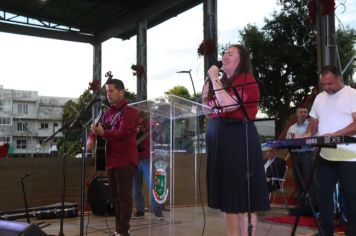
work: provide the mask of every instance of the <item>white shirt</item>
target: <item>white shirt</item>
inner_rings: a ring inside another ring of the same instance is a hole
[[[293,134],[298,136],[299,135],[305,134],[305,133],[307,130],[309,124],[309,120],[307,119],[302,123],[297,123],[297,122],[290,126],[287,132],[286,138],[289,139],[293,138],[292,135]],[[299,152],[314,151],[314,149],[313,147],[303,146],[299,149],[293,149],[290,151],[295,152]]]
[[[348,86],[344,86],[344,87],[336,93],[331,95],[324,91],[317,95],[310,112],[309,115],[314,118],[318,119],[318,136],[328,133],[332,133],[344,128],[353,122],[352,113],[356,112],[356,90]],[[336,161],[356,161],[356,144],[339,144],[336,149],[328,148],[322,148],[320,155],[327,160]],[[352,136],[356,138],[356,135]]]

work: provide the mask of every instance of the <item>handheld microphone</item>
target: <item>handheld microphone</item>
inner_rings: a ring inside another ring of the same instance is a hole
[[[221,68],[222,68],[223,64],[221,60],[217,60],[211,65],[213,66],[214,65],[219,68],[219,72],[223,72]],[[208,80],[210,81],[210,78],[208,74],[205,79],[205,81],[209,81]]]
[[[221,70],[221,69],[223,65],[222,61],[220,60],[218,61],[216,61],[213,65],[217,66],[220,70]]]

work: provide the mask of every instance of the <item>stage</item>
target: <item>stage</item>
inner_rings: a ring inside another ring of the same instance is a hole
[[[145,217],[140,219],[131,219],[131,236],[164,235],[169,235],[166,233],[170,231],[170,235],[202,235],[203,229],[205,236],[212,236],[227,235],[222,213],[219,211],[210,209],[206,207],[204,208],[206,224],[204,229],[204,217],[202,208],[188,207],[178,207],[174,209],[174,219],[170,221],[170,211],[164,211],[165,220],[157,220],[152,213],[146,212]],[[281,216],[287,216],[287,210],[281,206],[273,206],[271,211],[259,215],[259,222],[257,228],[257,236],[287,236],[291,234],[293,224],[282,224],[265,220],[266,217]],[[107,236],[114,231],[114,216],[96,216],[89,212],[85,212],[84,219],[83,235]],[[60,231],[60,220],[56,219],[38,220],[31,217],[31,224],[37,224],[41,223],[39,226],[51,224],[41,229],[48,235],[57,235]],[[63,222],[63,233],[67,236],[75,236],[80,235],[80,217],[65,218]],[[311,227],[297,226],[297,235],[301,236],[312,235],[318,230]],[[18,222],[26,222],[26,219],[15,221]],[[174,230],[168,230],[169,226],[173,226]],[[338,236],[343,234],[334,234]]]

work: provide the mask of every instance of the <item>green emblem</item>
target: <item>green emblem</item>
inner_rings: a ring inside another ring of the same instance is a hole
[[[166,161],[162,160],[161,160],[154,162],[155,169],[156,169],[154,173],[154,180],[153,195],[157,203],[162,204],[166,201],[168,195],[167,182],[167,176],[166,169],[168,165]]]

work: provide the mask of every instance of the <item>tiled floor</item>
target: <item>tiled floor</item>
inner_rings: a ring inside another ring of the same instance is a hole
[[[213,236],[226,235],[226,231],[222,214],[218,211],[205,207],[203,213],[202,208],[188,207],[182,207],[180,208],[175,208],[170,211],[164,211],[164,220],[160,221],[154,218],[154,214],[146,213],[144,218],[131,220],[131,236],[164,235],[170,235],[187,236],[198,235]],[[81,232],[80,221],[80,217],[70,218],[64,218],[62,226],[62,230],[60,230],[60,220],[56,219],[46,220],[41,220],[31,219],[31,223],[36,224],[43,222],[40,226],[47,224],[51,224],[41,229],[49,235],[60,235],[61,232],[67,236],[87,235],[92,236],[108,236],[114,229],[114,217],[97,216],[87,213],[83,217],[83,226]],[[278,207],[274,207],[271,211],[260,215],[257,230],[257,236],[284,236],[291,235],[292,225],[272,223],[264,221],[264,216],[277,215],[287,215],[286,209]],[[311,235],[317,231],[314,229],[298,226],[296,235]],[[206,222],[204,228],[204,217]]]

